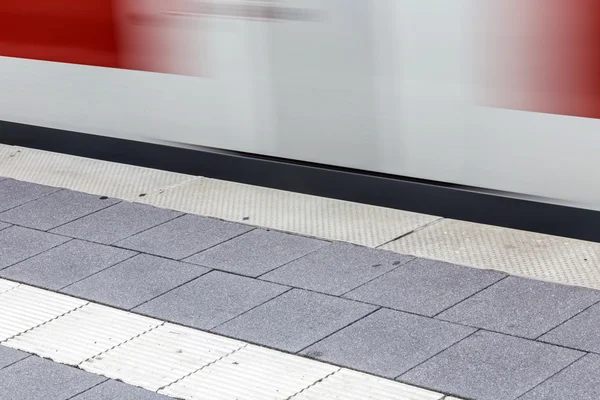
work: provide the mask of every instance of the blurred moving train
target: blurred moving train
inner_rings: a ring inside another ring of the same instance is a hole
[[[486,189],[517,197],[528,196],[590,210],[600,210],[600,160],[600,3],[596,0],[188,0],[21,0],[0,2],[0,121],[184,147],[198,146]]]

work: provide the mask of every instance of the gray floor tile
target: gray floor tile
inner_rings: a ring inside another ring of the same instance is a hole
[[[387,377],[393,379],[469,335],[473,333],[475,329],[388,309],[382,309],[376,312],[306,349],[303,354],[320,360]]]
[[[25,259],[45,251],[51,248],[59,245],[69,240],[68,238],[52,234],[15,226],[0,230],[0,270],[12,265]]]
[[[574,315],[600,300],[600,291],[539,281],[511,276],[439,315],[438,318],[454,322],[527,338],[535,338],[555,327]]]
[[[134,257],[87,278],[60,291],[74,296],[126,309],[130,309],[156,297],[209,271],[207,268],[202,267],[148,255],[141,254]]]
[[[401,381],[458,396],[480,400],[513,400],[547,379],[579,358],[584,353],[555,346],[487,331],[479,331],[405,374],[400,377]]]
[[[109,380],[87,391],[72,398],[72,400],[168,400],[171,398],[145,389],[144,389],[113,380]]]
[[[12,225],[10,225],[10,224],[2,222],[0,222],[0,230],[2,230],[7,228]]]
[[[137,253],[131,251],[74,239],[66,243],[0,271],[0,276],[6,278],[54,290],[58,290],[131,257]]]
[[[0,370],[25,358],[29,356],[29,354],[21,351],[10,348],[0,345]]]
[[[600,335],[597,328],[600,327],[600,304],[596,304],[575,317],[542,336],[539,340],[582,350],[600,353]]]
[[[0,220],[14,224],[41,230],[48,230],[64,224],[117,203],[119,200],[106,198],[106,197],[77,192],[68,190],[62,190],[49,195],[4,212],[0,214]]]
[[[374,311],[375,307],[343,299],[298,289],[294,289],[216,328],[214,332],[292,352],[297,352]]]
[[[600,355],[589,354],[584,357],[546,381],[519,399],[520,400],[593,400],[600,399],[600,381],[598,373],[600,370]]]
[[[241,236],[195,255],[184,261],[248,276],[257,277],[329,244],[329,242],[273,231],[268,231],[261,229],[256,229]]]
[[[492,271],[472,268],[431,260],[418,258],[413,260],[399,268],[376,279],[348,293],[346,297],[384,306],[394,309],[432,316],[465,299],[482,289],[503,278],[506,274]]]
[[[60,190],[60,188],[46,186],[9,179],[0,181],[0,212],[19,206],[28,202]]]
[[[118,242],[116,245],[138,251],[179,260],[218,244],[253,229],[248,226],[195,215],[188,214],[164,224],[153,228]]]
[[[134,203],[122,202],[97,212],[59,227],[51,231],[59,234],[105,244],[111,244],[147,229],[168,221],[181,215],[179,212],[154,207],[142,204]]]
[[[262,276],[265,280],[334,295],[340,295],[359,286],[380,275],[409,261],[412,257],[390,252],[341,243],[334,243]]]
[[[206,330],[211,329],[239,315],[244,312],[265,302],[289,289],[280,285],[217,271],[213,271],[197,279],[149,302],[135,309],[135,311],[161,319]]]
[[[19,400],[38,400],[42,399],[55,400],[65,400],[94,386],[107,379],[101,376],[92,374],[72,367],[36,357],[30,357],[0,371],[0,395],[2,399]]]

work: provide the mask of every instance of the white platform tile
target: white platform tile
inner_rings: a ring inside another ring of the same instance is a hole
[[[446,219],[384,246],[382,248],[402,253],[451,262],[475,267],[499,270],[512,274],[550,281],[600,289],[600,243],[596,243],[547,235],[474,223]]]
[[[146,194],[191,180],[193,176],[121,164],[20,147],[13,147],[11,151],[11,157],[0,158],[0,176],[8,177],[35,183],[64,188],[95,194],[130,200],[136,198],[142,193]]]
[[[162,324],[161,321],[95,304],[87,304],[81,308],[7,341],[4,345],[48,358],[58,362],[73,365],[77,365],[90,358],[108,350]]]
[[[199,178],[195,180],[143,198],[138,201],[166,208],[261,226],[269,228],[332,240],[336,240],[374,247],[380,245],[438,219],[433,216],[301,194],[205,178]]]
[[[161,393],[178,398],[193,400],[197,399],[226,400],[258,399],[265,400],[282,400],[286,399],[338,370],[338,367],[255,346],[249,345],[160,391]]]
[[[0,295],[0,341],[4,341],[18,334],[26,331],[84,305],[87,303],[86,301],[23,285],[17,287]]]
[[[13,289],[19,286],[19,283],[10,281],[8,280],[0,279],[0,294],[1,294],[8,291]]]
[[[298,394],[290,399],[293,400],[321,400],[325,399],[330,400],[440,400],[445,398],[443,394],[437,393],[381,378],[349,370],[343,369],[339,371]]]
[[[212,334],[170,324],[165,324],[122,345],[82,363],[80,367],[85,370],[119,380],[131,384],[155,391],[180,379],[206,365],[244,346],[244,343]]]

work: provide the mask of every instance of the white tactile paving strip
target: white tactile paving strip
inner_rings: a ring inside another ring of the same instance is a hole
[[[444,219],[422,230],[413,233],[381,247],[383,249],[475,267],[498,270],[517,275],[550,281],[600,289],[600,243],[596,243],[498,227],[448,219]]]
[[[24,349],[34,354],[74,364],[85,358],[79,368],[151,390],[184,399],[261,399],[328,399],[351,400],[355,399],[442,400],[444,395],[319,362],[252,345],[239,341],[159,321],[48,291],[0,279],[0,287],[17,286],[0,294],[0,345]]]
[[[0,279],[0,294],[13,289],[19,286],[19,284],[15,282],[4,280]]]

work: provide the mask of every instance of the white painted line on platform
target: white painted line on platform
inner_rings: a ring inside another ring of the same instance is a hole
[[[15,337],[5,342],[4,345],[38,355],[64,364],[77,365],[97,355],[161,325],[162,321],[157,320],[96,304],[87,304],[79,309]]]
[[[221,359],[159,392],[173,397],[194,400],[227,400],[246,399],[285,400],[297,393],[340,369],[334,366],[294,356],[255,346],[249,345]]]
[[[364,400],[438,400],[445,399],[444,395],[369,375],[353,371],[343,369],[313,386],[312,386],[293,397],[289,400],[321,400],[325,399]]]
[[[6,280],[0,278],[0,294],[1,294],[8,291],[13,289],[19,286],[19,283],[14,282]]]
[[[182,378],[244,346],[245,343],[200,331],[171,324],[166,324],[105,353],[95,357],[81,364],[82,369],[155,391]]]
[[[332,397],[317,397],[321,399],[354,399],[354,393],[365,393],[360,399],[369,399],[368,393],[382,394],[376,398],[385,400],[388,393],[394,394],[398,400],[442,400],[443,395],[388,380],[354,372],[324,363],[249,344],[217,335],[148,318],[126,311],[117,310],[56,293],[0,279],[1,286],[13,288],[0,294],[0,341],[21,334],[0,344],[25,350],[37,355],[54,359],[63,363],[78,364],[82,369],[154,391],[187,399],[309,399],[320,393],[332,393]]]
[[[86,301],[59,294],[25,285],[19,285],[18,287],[0,294],[0,342],[4,341],[18,334],[22,333],[85,305]]]
[[[555,282],[600,289],[600,243],[596,243],[486,225],[448,219],[444,220],[381,247],[383,249],[480,268],[500,270],[511,274]]]

